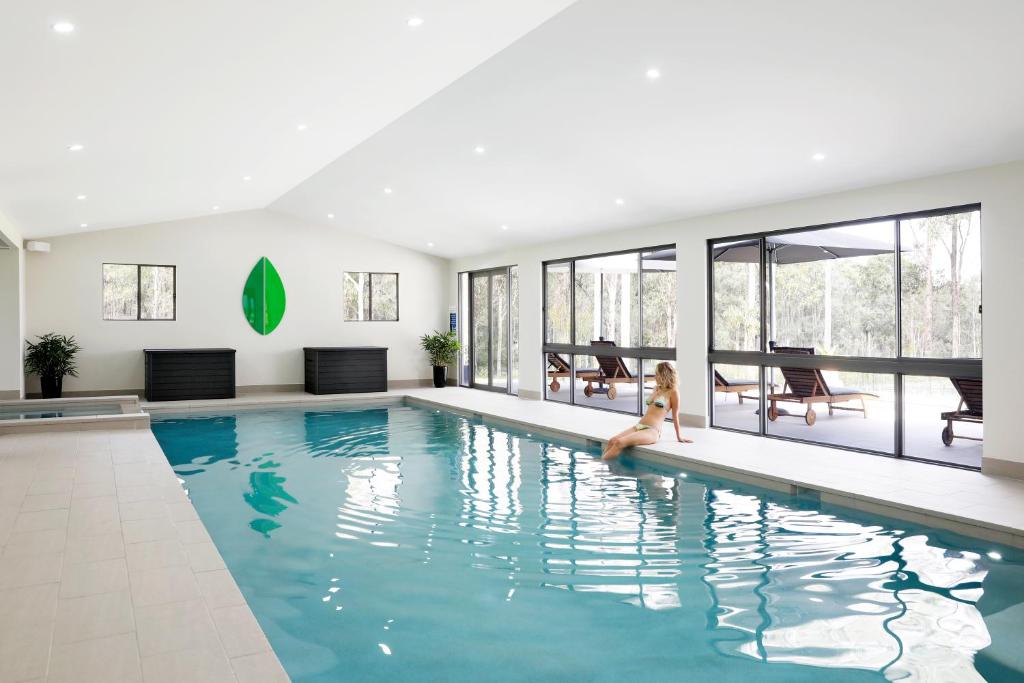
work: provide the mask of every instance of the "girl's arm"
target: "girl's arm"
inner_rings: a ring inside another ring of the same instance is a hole
[[[681,436],[678,412],[680,403],[679,398],[678,391],[674,391],[672,394],[670,399],[673,424],[678,441],[682,443],[689,443],[692,441]]]

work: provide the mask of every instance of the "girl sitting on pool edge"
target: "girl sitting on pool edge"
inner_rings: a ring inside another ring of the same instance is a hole
[[[640,445],[650,445],[659,441],[666,416],[671,412],[673,424],[678,441],[682,443],[692,443],[692,440],[681,437],[678,413],[679,401],[677,372],[670,362],[661,362],[656,366],[655,375],[656,386],[653,393],[646,399],[647,409],[640,421],[632,427],[618,434],[610,439],[602,455],[602,460],[610,460],[618,457],[625,448]]]

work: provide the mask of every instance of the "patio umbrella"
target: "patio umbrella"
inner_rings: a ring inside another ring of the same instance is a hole
[[[825,230],[769,236],[766,240],[766,247],[770,261],[779,264],[792,264],[873,255],[890,254],[894,252],[894,246],[881,241],[837,230]],[[715,247],[713,257],[714,262],[758,263],[760,259],[758,239],[737,242]]]

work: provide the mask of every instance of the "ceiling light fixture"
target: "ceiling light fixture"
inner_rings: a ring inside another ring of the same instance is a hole
[[[481,145],[477,145],[474,149],[474,153],[481,155],[485,153],[486,152],[486,148],[485,147]]]
[[[296,126],[297,131],[301,132],[304,131],[308,129],[308,125],[304,123],[301,123]]]
[[[411,17],[407,20],[407,25],[411,28],[416,28],[422,25],[425,21],[420,17],[415,16]]]
[[[218,205],[214,205],[212,208],[213,211],[219,211],[221,207]]]
[[[646,77],[650,80],[658,80],[661,76],[660,70],[656,68],[651,68],[646,71]]]
[[[393,190],[389,187],[385,187],[382,191],[386,194],[392,194]]]
[[[434,245],[434,243],[432,242],[427,242],[426,246],[429,248],[432,248]]]
[[[68,21],[58,21],[51,26],[52,30],[57,33],[62,34],[66,34],[74,32],[75,28],[74,24]]]
[[[501,225],[501,230],[506,231],[508,230],[508,225]]]
[[[82,229],[88,228],[88,224],[86,223],[81,223],[80,226],[80,228],[84,228]]]
[[[625,204],[624,199],[620,198],[616,198],[615,200],[615,204],[621,206]]]
[[[247,175],[248,176],[243,176],[243,181],[248,182],[252,180],[252,177]]]
[[[333,219],[335,218],[335,214],[333,213],[328,213],[327,216],[328,219]]]
[[[823,153],[819,152],[812,155],[812,160],[819,162],[825,160],[827,156]]]
[[[68,151],[75,152],[84,150],[83,144],[75,143],[68,146]]]
[[[83,201],[87,199],[87,195],[83,194],[80,194],[76,196],[77,201],[78,200]]]

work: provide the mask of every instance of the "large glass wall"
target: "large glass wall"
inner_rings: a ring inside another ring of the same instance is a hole
[[[652,386],[654,365],[661,360],[674,360],[677,322],[677,287],[675,247],[669,246],[580,257],[546,263],[544,267],[544,361],[547,376],[545,394],[547,399],[637,415],[641,410],[644,388]]]
[[[980,206],[971,206],[709,241],[711,413],[713,426],[966,467],[981,467],[981,315]],[[744,402],[727,399],[740,393],[729,384],[750,383]],[[976,407],[969,399],[976,388]]]

